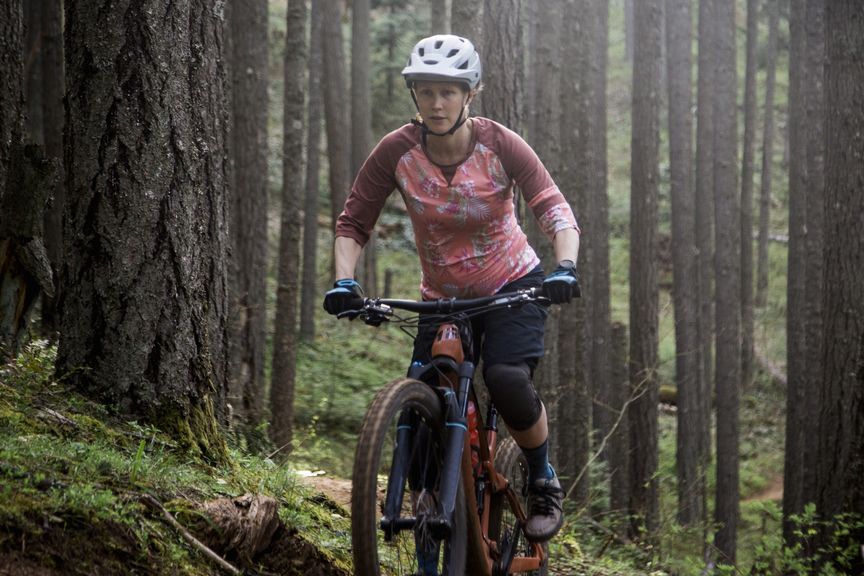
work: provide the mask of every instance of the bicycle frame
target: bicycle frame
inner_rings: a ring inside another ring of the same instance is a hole
[[[498,436],[496,408],[490,401],[485,419],[478,413],[478,429],[480,441],[480,462],[486,477],[476,479],[490,485],[479,490],[482,502],[477,501],[478,488],[471,459],[467,418],[469,399],[479,406],[473,386],[475,363],[462,357],[462,347],[458,328],[450,322],[440,325],[432,352],[432,362],[422,366],[413,366],[409,372],[408,377],[427,382],[429,375],[438,375],[448,433],[440,498],[441,519],[432,523],[433,529],[444,530],[448,528],[454,511],[457,492],[457,482],[461,480],[468,510],[468,546],[467,573],[491,576],[498,561],[498,569],[505,569],[507,574],[533,571],[541,567],[545,559],[545,552],[540,544],[533,543],[531,556],[515,555],[511,558],[503,558],[499,543],[489,537],[492,495],[503,493],[520,526],[526,522],[527,516],[507,478],[496,470],[494,464]]]

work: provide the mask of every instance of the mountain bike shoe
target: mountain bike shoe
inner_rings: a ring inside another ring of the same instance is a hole
[[[536,542],[543,542],[552,538],[560,529],[563,523],[563,511],[562,504],[565,493],[561,487],[557,475],[555,473],[552,478],[539,478],[527,486],[528,494],[528,518],[524,530],[526,537],[530,540]]]

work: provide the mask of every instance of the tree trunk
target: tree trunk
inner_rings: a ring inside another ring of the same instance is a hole
[[[482,104],[482,115],[503,124],[514,131],[521,132],[521,117],[523,56],[522,45],[521,0],[508,0],[498,1],[486,0],[483,24],[483,45],[480,52],[483,57],[484,77],[484,94]]]
[[[609,2],[600,2],[594,9],[594,46],[591,60],[594,64],[591,68],[592,77],[589,84],[594,90],[589,117],[591,128],[589,132],[592,166],[589,173],[590,184],[585,193],[588,200],[588,209],[584,219],[588,225],[585,234],[586,243],[590,244],[590,256],[588,276],[591,280],[589,304],[591,333],[587,350],[591,357],[589,381],[593,397],[593,426],[600,440],[609,434],[617,414],[609,406],[613,406],[610,376],[611,317],[609,231],[607,176],[607,128],[606,79],[608,56],[608,32]],[[607,453],[603,450],[601,457],[606,458]]]
[[[755,139],[757,120],[757,96],[756,91],[759,0],[747,0],[746,62],[744,107],[744,136],[742,156],[741,207],[741,352],[741,376],[742,390],[747,390],[752,382],[753,374],[754,305],[753,282],[753,190]]]
[[[536,90],[537,114],[535,140],[532,145],[555,181],[561,181],[559,168],[561,155],[561,71],[560,46],[563,0],[551,0],[539,14],[537,29],[543,32],[537,38],[536,52],[529,56],[535,67],[536,82],[530,89]],[[550,423],[549,452],[553,455],[557,454],[557,441],[554,419],[557,414],[559,376],[558,371],[558,330],[560,307],[553,307],[546,321],[545,334],[546,352],[534,375],[535,384],[545,404]],[[547,270],[554,269],[554,255],[550,244],[532,214],[524,218],[524,227],[532,246],[537,252]],[[455,11],[452,23],[456,23]]]
[[[467,38],[477,47],[483,46],[482,30],[483,16],[483,0],[451,0],[451,26],[452,34]],[[550,5],[549,10],[555,10]]]
[[[447,0],[432,0],[428,3],[430,11],[430,21],[431,25],[430,30],[430,35],[443,34],[448,33],[449,28],[448,23]]]
[[[739,511],[738,411],[741,367],[740,316],[741,306],[740,245],[740,216],[737,192],[737,160],[735,5],[729,2],[716,2],[715,6],[716,26],[716,56],[714,102],[714,180],[716,248],[715,259],[716,354],[717,454],[717,473],[715,504],[715,521],[719,526],[714,540],[722,562],[734,565],[736,558],[737,526]]]
[[[825,79],[825,134],[830,136],[825,141],[824,326],[824,342],[832,344],[823,350],[819,421],[816,498],[818,514],[828,522],[815,543],[830,548],[832,536],[838,538],[838,546],[857,551],[864,540],[864,531],[860,523],[846,535],[839,531],[835,518],[842,513],[856,514],[859,521],[864,514],[864,418],[864,298],[864,242],[861,234],[851,232],[860,228],[864,205],[861,189],[864,173],[864,62],[860,56],[864,53],[864,5],[854,0],[833,0],[825,3],[826,56]],[[864,558],[857,555],[851,564],[839,571],[850,573],[864,573]]]
[[[265,382],[266,308],[266,281],[268,258],[267,213],[267,87],[268,81],[267,0],[235,0],[230,10],[232,111],[231,156],[233,160],[231,195],[232,214],[231,243],[231,358],[228,400],[232,407],[251,449],[255,450],[259,441],[257,429],[262,417]]]
[[[802,123],[804,116],[803,82],[806,48],[805,21],[806,0],[792,0],[790,6],[789,105],[789,229],[787,289],[787,311],[802,311],[806,309],[806,192],[805,171],[807,162]],[[807,346],[804,313],[787,314],[787,375],[786,430],[783,507],[785,540],[790,544],[795,541],[795,525],[789,520],[791,516],[803,512],[805,503],[804,476],[807,418],[805,397]]]
[[[632,63],[634,54],[634,2],[637,0],[623,0],[624,20],[625,51],[625,55],[627,62]]]
[[[351,101],[352,180],[356,176],[372,147],[371,108],[370,101],[370,68],[369,23],[370,0],[353,0],[352,7]],[[377,294],[376,234],[373,232],[364,248],[361,283],[369,294],[373,295]]]
[[[572,55],[562,59],[561,108],[569,111],[561,120],[561,144],[573,161],[561,162],[559,187],[577,214],[586,214],[590,188],[590,175],[592,167],[590,125],[594,89],[592,85],[591,52],[593,52],[594,10],[575,0],[565,0],[563,17],[564,27],[561,39],[562,53]],[[557,460],[564,476],[572,479],[580,476],[572,496],[581,508],[589,504],[590,478],[587,468],[590,451],[591,413],[592,406],[588,378],[588,320],[587,291],[583,289],[582,298],[560,309],[558,333],[559,351],[558,366],[560,382],[558,413],[559,444]],[[585,266],[587,254],[582,243],[580,253],[579,264]]]
[[[757,258],[757,281],[755,302],[757,306],[763,307],[767,304],[768,276],[768,248],[773,160],[774,120],[774,98],[776,71],[777,41],[779,14],[779,0],[767,0],[767,7],[769,14],[769,29],[766,50],[766,70],[762,161]]]
[[[226,85],[222,66],[223,20],[215,16],[210,3],[199,0],[180,5],[169,0],[142,5],[125,1],[103,6],[78,0],[66,1],[67,42],[67,193],[61,324],[57,371],[85,394],[115,406],[118,412],[156,424],[183,445],[211,460],[223,461],[227,454],[216,416],[222,414],[228,367],[226,172]],[[137,39],[148,37],[146,49]]]
[[[337,0],[322,0],[322,32],[324,64],[325,111],[331,200],[331,231],[335,230],[335,223],[343,208],[350,184],[350,151],[345,134],[349,133],[347,91],[341,20],[341,2]]]
[[[298,306],[299,296],[298,278],[300,267],[300,212],[304,190],[303,182],[294,175],[303,173],[303,127],[306,85],[305,74],[308,62],[306,30],[307,11],[305,0],[290,0],[287,7],[286,26],[286,43],[284,67],[285,91],[284,113],[283,176],[279,254],[279,281],[277,295],[277,307],[274,331],[273,368],[270,403],[272,421],[271,438],[278,448],[290,444],[293,436],[293,406],[296,374]]]
[[[322,53],[323,45],[321,34],[322,23],[321,16],[321,0],[312,0],[311,13],[308,73],[309,91],[306,154],[307,159],[306,168],[303,232],[302,272],[300,338],[308,342],[313,342],[315,334],[315,312],[320,306],[321,296],[317,286],[318,221],[318,199],[320,179],[321,137],[322,111],[321,84],[323,57]]]
[[[63,3],[58,0],[42,1],[41,17],[42,89],[41,93],[43,137],[45,156],[57,162],[62,172],[63,154],[64,105],[65,78],[63,36]],[[63,212],[66,201],[63,180],[58,177],[52,190],[52,199],[45,211],[44,224],[44,242],[52,267],[55,284],[62,264],[63,242]],[[57,294],[53,298],[43,297],[41,308],[43,333],[54,339],[58,328]]]
[[[673,295],[675,319],[675,370],[677,393],[677,448],[676,455],[678,498],[678,521],[685,526],[704,522],[705,478],[700,473],[699,433],[700,417],[697,313],[698,297],[696,284],[695,223],[695,201],[692,180],[692,107],[691,71],[692,21],[690,0],[667,0],[666,12],[669,118],[670,174],[672,219]]]
[[[629,409],[626,404],[630,396],[627,349],[628,345],[627,329],[623,323],[615,322],[611,328],[611,337],[610,368],[611,406],[615,412],[612,433],[609,439],[609,452],[608,461],[610,477],[610,510],[617,519],[616,523],[619,531],[626,532],[625,521],[630,507],[629,460]]]
[[[805,19],[806,48],[803,90],[803,98],[805,103],[803,132],[806,160],[806,232],[805,249],[806,255],[805,302],[806,341],[805,412],[805,462],[803,490],[807,502],[813,502],[816,479],[816,464],[818,456],[818,429],[819,397],[811,392],[820,387],[823,372],[824,272],[823,236],[824,220],[824,113],[825,0],[808,0]]]
[[[714,0],[700,0],[698,22],[698,53],[696,155],[696,203],[695,214],[697,262],[699,389],[700,407],[699,452],[702,456],[701,475],[707,475],[711,459],[711,422],[713,390],[713,345],[714,323],[713,283],[714,245],[713,174],[713,144],[714,132],[713,111],[714,71],[713,54]],[[702,506],[707,512],[707,501]]]
[[[629,375],[631,388],[638,397],[630,412],[630,509],[633,519],[631,527],[634,535],[640,534],[643,528],[653,535],[659,524],[657,471],[658,461],[658,384],[656,376],[658,340],[658,293],[656,263],[657,248],[659,160],[659,82],[662,9],[660,0],[647,0],[634,3],[634,55],[633,74],[631,164],[630,281],[630,350]]]

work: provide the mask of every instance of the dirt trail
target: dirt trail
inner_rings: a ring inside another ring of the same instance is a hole
[[[302,478],[302,481],[314,490],[322,493],[327,497],[346,510],[350,511],[351,493],[351,481],[347,479],[323,476],[308,476]]]
[[[783,476],[778,474],[774,476],[765,488],[759,492],[746,499],[747,502],[754,501],[780,501],[783,497]]]

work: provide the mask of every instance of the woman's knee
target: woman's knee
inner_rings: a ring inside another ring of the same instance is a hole
[[[541,415],[541,402],[533,386],[531,378],[531,369],[525,361],[517,363],[502,363],[491,365],[484,370],[484,378],[491,397],[504,421],[511,430],[526,430],[530,428],[537,422]]]

